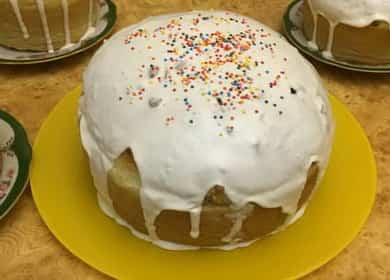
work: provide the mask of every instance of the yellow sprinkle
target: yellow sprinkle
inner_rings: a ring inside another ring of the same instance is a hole
[[[218,135],[222,137],[223,135],[223,133],[221,133]]]

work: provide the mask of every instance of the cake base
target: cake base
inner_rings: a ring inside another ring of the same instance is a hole
[[[132,234],[136,237],[145,241],[150,242],[159,247],[167,250],[176,251],[192,250],[207,249],[216,249],[221,250],[228,251],[240,248],[244,248],[265,237],[260,238],[249,241],[230,244],[218,246],[197,246],[178,244],[173,242],[162,240],[153,240],[147,235],[137,230],[133,227],[121,217],[116,212],[112,205],[112,203],[103,198],[98,192],[97,197],[98,204],[103,213],[109,217],[113,219],[120,225],[125,227],[129,229]],[[287,223],[282,227],[274,231],[267,235],[269,236],[275,234],[285,229],[290,225],[300,218],[304,214],[307,204],[298,211],[293,215],[289,217]]]
[[[296,212],[290,213],[284,213],[281,208],[266,208],[253,203],[249,203],[237,209],[226,195],[223,187],[216,186],[210,189],[204,198],[198,224],[194,226],[191,215],[191,211],[182,211],[170,209],[163,210],[154,221],[155,236],[150,235],[152,241],[160,240],[197,248],[201,247],[212,248],[223,246],[238,248],[237,244],[251,242],[283,229],[301,216],[322,174],[319,174],[319,168],[317,164],[313,164],[308,171],[305,185],[299,199]],[[149,235],[144,216],[145,215],[140,196],[141,183],[137,167],[130,149],[128,149],[116,160],[108,174],[108,193],[103,192],[106,203],[113,211],[107,213],[115,213],[114,217],[122,220],[134,230],[145,235]],[[105,189],[97,187],[98,191]]]

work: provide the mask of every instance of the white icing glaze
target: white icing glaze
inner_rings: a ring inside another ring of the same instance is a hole
[[[311,3],[314,13],[320,14],[330,21],[337,23],[341,23],[356,27],[365,27],[377,20],[382,20],[390,23],[390,2],[386,0],[345,0],[341,1],[327,0],[307,0]]]
[[[54,51],[53,45],[48,24],[45,10],[45,6],[43,0],[35,0],[40,16],[45,37],[48,51],[50,53]]]
[[[312,12],[313,18],[313,28],[312,39],[308,42],[308,46],[312,49],[314,50],[318,50],[318,46],[316,42],[317,38],[318,24],[318,15],[314,10],[312,6],[312,2],[309,0],[308,0],[308,4]]]
[[[323,52],[323,56],[327,58],[331,58],[333,57],[332,52],[333,45],[334,39],[334,32],[337,25],[336,23],[330,22],[329,32],[328,36],[327,43],[325,50]]]
[[[19,8],[18,1],[19,0],[9,0],[10,4],[11,4],[16,17],[18,22],[19,26],[24,38],[27,39],[29,38],[29,34],[27,28],[25,24]]]
[[[89,9],[88,22],[88,26],[87,30],[84,35],[80,38],[80,41],[82,41],[86,40],[90,38],[92,34],[94,34],[96,30],[96,28],[93,23],[93,14],[94,4],[94,0],[89,0]],[[98,4],[97,6],[97,10],[99,8]]]
[[[115,220],[119,224],[127,228],[131,231],[133,235],[140,239],[150,242],[160,247],[165,249],[174,251],[189,250],[197,250],[202,247],[197,246],[185,245],[167,241],[161,240],[154,240],[150,238],[150,236],[144,234],[138,231],[124,220],[117,214],[115,210],[112,206],[110,202],[101,197],[102,196],[98,193],[97,197],[99,206],[105,214]],[[248,246],[257,240],[252,241],[246,242],[234,243],[216,247],[212,246],[204,247],[204,248],[224,250],[228,251],[231,250]],[[278,233],[275,232],[271,234]]]
[[[254,208],[253,205],[250,204],[241,209],[239,209],[231,215],[230,216],[234,223],[229,232],[228,235],[223,238],[222,241],[229,243],[231,243],[235,241],[234,239],[241,230],[243,223],[248,216],[250,215]]]
[[[190,236],[195,239],[199,237],[200,231],[199,232],[200,220],[200,216],[202,208],[200,207],[193,209],[190,210],[190,219],[191,227]]]
[[[109,217],[113,219],[119,224],[129,229],[133,235],[142,240],[150,242],[160,247],[165,249],[174,251],[187,250],[196,250],[201,249],[199,246],[185,245],[167,241],[161,240],[152,240],[149,236],[142,233],[138,231],[117,214],[110,201],[108,201],[102,197],[98,192],[97,197],[98,204],[102,211]],[[202,248],[215,249],[228,251],[249,246],[259,239],[257,239],[245,242],[240,242],[232,243],[220,246],[206,246]],[[283,230],[302,216],[305,210],[305,207],[302,207],[295,215],[290,216],[289,223],[287,223],[273,232],[268,235],[273,235]]]
[[[347,25],[359,28],[365,27],[378,20],[384,21],[390,24],[390,2],[386,0],[346,0],[342,1],[326,0],[307,0],[313,15],[314,27],[312,39],[309,43],[309,48],[318,49],[316,42],[316,35],[318,27],[318,21],[319,15],[323,16],[328,21],[330,26],[326,49],[324,50],[323,55],[328,58],[332,57],[332,49],[334,38],[334,32],[337,25],[341,23]]]
[[[48,51],[50,53],[54,51],[52,40],[50,33],[50,29],[47,20],[44,1],[42,0],[35,0],[37,8],[39,12],[40,17]],[[73,46],[71,39],[71,35],[69,19],[69,9],[68,0],[61,0],[61,4],[63,11],[64,28],[65,38],[65,43],[61,50],[69,48]],[[9,0],[14,12],[18,22],[19,26],[24,38],[26,39],[30,38],[28,30],[25,24],[18,4],[18,0]],[[96,29],[95,25],[93,21],[94,9],[94,0],[89,0],[88,27],[85,33],[80,39],[80,41],[86,40],[91,37],[91,35],[95,33]],[[100,6],[96,5],[96,10],[98,10]]]
[[[80,39],[80,41],[83,41],[89,39],[96,31],[96,27],[89,27],[85,33]]]
[[[73,46],[72,42],[71,41],[71,36],[69,20],[69,11],[68,0],[61,0],[62,7],[63,11],[64,19],[64,25],[65,41],[65,45],[61,48],[64,49],[69,48]]]
[[[80,129],[83,145],[89,156],[92,175],[99,194],[107,203],[111,203],[107,188],[107,173],[115,159],[128,148],[132,150],[140,175],[142,184],[140,197],[150,241],[160,246],[165,242],[158,239],[154,223],[161,210],[168,209],[191,212],[191,237],[197,237],[199,233],[200,208],[206,193],[215,185],[224,186],[227,195],[236,207],[241,208],[251,201],[265,208],[281,207],[283,211],[294,217],[298,201],[306,180],[308,170],[313,162],[318,162],[322,176],[328,160],[333,132],[333,125],[326,93],[313,67],[290,45],[278,34],[254,20],[228,12],[212,11],[186,13],[149,18],[116,34],[99,49],[91,61],[84,75],[84,95],[80,100]],[[234,238],[240,230],[245,214],[236,219],[230,234],[225,239],[236,246]],[[222,104],[227,100],[227,91],[220,95],[225,86],[232,94],[231,106]],[[237,94],[238,80],[246,85]],[[210,36],[208,40],[199,39],[203,36]],[[198,74],[191,77],[191,71]],[[187,43],[189,37],[193,43]]]

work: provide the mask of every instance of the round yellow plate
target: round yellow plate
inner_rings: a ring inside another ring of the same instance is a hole
[[[160,249],[131,235],[127,229],[117,224],[101,212],[97,204],[96,194],[89,171],[87,158],[82,149],[80,141],[77,116],[78,98],[81,91],[78,87],[64,98],[46,120],[35,142],[31,181],[33,195],[40,213],[54,235],[75,255],[95,268],[111,276],[122,279],[181,279],[185,280],[230,279],[290,279],[299,277],[316,269],[334,257],[355,237],[367,218],[374,201],[376,185],[376,169],[372,151],[365,135],[358,123],[342,104],[333,97],[331,99],[337,127],[334,146],[329,167],[320,187],[302,219],[283,232],[257,242],[246,248],[226,252],[210,250],[175,252]]]

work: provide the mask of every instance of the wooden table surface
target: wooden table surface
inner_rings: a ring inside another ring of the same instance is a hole
[[[313,62],[329,91],[346,104],[363,126],[375,151],[379,176],[376,202],[368,221],[357,238],[336,258],[304,279],[390,279],[390,75],[382,74],[378,75],[349,72]],[[49,231],[38,214],[32,198],[31,192],[28,188],[15,207],[6,218],[0,221],[0,279],[108,279],[108,277],[98,272],[71,255],[54,237]],[[32,143],[45,118],[60,99],[70,90],[81,83],[82,73],[95,49],[61,61],[39,65],[25,66],[0,66],[0,109],[10,112],[21,121],[26,128]],[[130,24],[134,23],[150,15],[187,10],[213,8],[230,10],[251,16],[280,31],[282,15],[290,1],[285,0],[127,0],[117,0],[118,20],[115,31]]]

